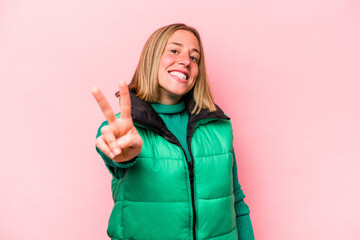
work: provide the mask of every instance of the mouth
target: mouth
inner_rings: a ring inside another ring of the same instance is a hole
[[[182,80],[188,80],[189,76],[188,77],[188,73],[176,70],[172,70],[174,71],[169,71],[169,74],[178,78]]]

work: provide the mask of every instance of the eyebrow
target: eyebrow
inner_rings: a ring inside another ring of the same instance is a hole
[[[182,47],[185,46],[183,44],[175,42],[171,42],[167,45],[172,44]],[[191,49],[191,50],[196,52],[200,54],[199,50],[195,48]]]

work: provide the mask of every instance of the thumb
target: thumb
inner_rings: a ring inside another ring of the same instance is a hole
[[[121,149],[124,149],[132,147],[141,147],[142,145],[142,140],[140,136],[138,134],[137,136],[132,134],[127,134],[117,139],[117,142]]]

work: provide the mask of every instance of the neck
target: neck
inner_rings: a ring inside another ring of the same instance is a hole
[[[164,96],[164,95],[160,97],[160,99],[159,103],[167,105],[174,105],[179,103],[181,99],[182,96],[172,96],[168,95]]]

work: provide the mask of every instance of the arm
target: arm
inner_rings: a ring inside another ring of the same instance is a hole
[[[239,183],[238,178],[236,160],[234,152],[233,153],[234,158],[233,169],[233,181],[235,200],[235,201],[236,223],[238,231],[238,236],[239,240],[252,240],[254,239],[254,235],[251,220],[249,215],[250,211],[248,206],[244,201],[245,196],[243,192]]]

